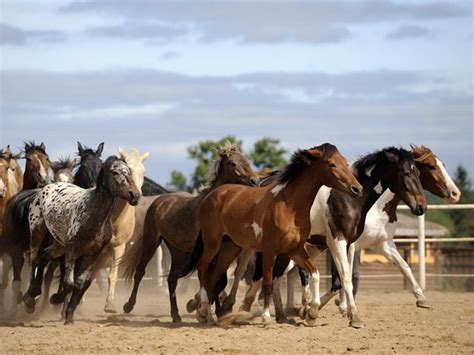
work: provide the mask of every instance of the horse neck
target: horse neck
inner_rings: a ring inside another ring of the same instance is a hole
[[[17,192],[21,191],[23,188],[23,174],[21,169],[19,165],[17,164],[14,175],[15,184],[17,189]]]
[[[25,170],[25,172],[23,178],[23,186],[22,191],[25,190],[33,189],[38,188],[38,182],[33,176],[29,168],[27,167]]]
[[[112,220],[114,221],[118,219],[123,215],[129,212],[129,210],[134,208],[124,199],[122,198],[117,198],[115,203],[114,204],[112,212]]]
[[[316,176],[307,171],[306,172],[302,172],[297,176],[285,183],[278,183],[268,190],[275,195],[275,199],[281,196],[281,199],[285,201],[286,205],[295,211],[300,211],[305,214],[307,214],[309,219],[309,211],[322,184],[320,177]]]
[[[93,215],[95,220],[102,223],[108,219],[108,217],[112,215],[114,210],[114,207],[120,199],[112,195],[104,186],[98,186],[90,190],[91,192],[90,205],[96,210],[90,215]]]

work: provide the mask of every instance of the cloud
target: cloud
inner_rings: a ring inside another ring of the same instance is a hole
[[[62,31],[48,30],[25,30],[6,24],[0,23],[0,44],[9,45],[14,45],[18,46],[27,44],[27,43],[35,41],[42,42],[59,42],[65,40],[65,35]]]
[[[435,33],[429,29],[421,26],[413,25],[402,25],[387,34],[386,38],[390,40],[397,41],[406,39],[423,38],[435,38]]]
[[[442,158],[449,156],[448,167],[461,163],[474,173],[472,150],[472,94],[455,90],[447,80],[422,72],[383,70],[353,72],[338,74],[304,72],[298,73],[252,73],[230,76],[193,76],[153,70],[129,69],[77,72],[65,72],[10,70],[1,71],[2,91],[2,144],[10,143],[16,146],[26,139],[44,140],[55,154],[68,145],[72,149],[61,153],[71,153],[77,140],[93,145],[105,140],[110,150],[118,145],[153,151],[155,156],[148,165],[150,174],[164,183],[173,169],[191,171],[195,163],[187,161],[184,147],[205,139],[218,139],[227,134],[234,134],[249,144],[264,135],[279,138],[290,149],[315,145],[325,141],[333,142],[351,157],[388,145],[406,145],[411,142],[429,145]]]
[[[167,51],[163,53],[159,56],[160,59],[165,60],[170,60],[179,56],[179,53],[176,51]]]
[[[236,40],[245,43],[301,42],[315,44],[340,42],[348,39],[353,35],[350,26],[354,25],[411,20],[426,21],[470,16],[471,8],[462,4],[447,2],[426,2],[419,4],[372,0],[352,2],[319,1],[315,2],[303,2],[235,1],[229,2],[199,1],[156,1],[146,0],[113,2],[106,0],[89,2],[74,2],[61,8],[61,12],[82,12],[99,13],[122,21],[135,22],[149,21],[176,26],[187,26],[188,31],[204,41]],[[136,26],[127,29],[132,33],[141,32],[140,37],[148,37],[153,34],[145,29],[141,31]]]

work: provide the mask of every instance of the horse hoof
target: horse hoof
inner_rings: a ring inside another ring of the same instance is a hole
[[[182,320],[180,316],[178,314],[177,316],[173,316],[172,318],[172,322],[176,324],[178,324],[182,322]]]
[[[354,316],[350,321],[349,325],[354,328],[357,329],[362,328],[363,326],[363,324],[361,320],[358,316]]]
[[[267,326],[268,325],[272,324],[272,320],[271,317],[262,317],[262,321],[263,325]]]
[[[106,305],[104,308],[104,312],[109,313],[117,313],[117,309],[116,311],[115,305]]]
[[[129,313],[133,310],[134,306],[134,305],[129,302],[126,302],[123,306],[123,310],[125,313]]]
[[[308,305],[304,305],[306,306],[302,306],[299,311],[299,315],[300,319],[305,320],[307,314],[310,308]]]
[[[64,325],[74,325],[74,321],[71,319],[67,319],[67,317],[64,323]]]
[[[27,313],[34,313],[36,303],[34,298],[29,296],[27,293],[23,296],[23,301],[25,305],[25,309]]]
[[[57,292],[50,297],[50,303],[54,305],[56,305],[60,304],[64,302],[64,297],[61,297]]]
[[[188,301],[186,305],[187,312],[190,313],[194,312],[197,308],[197,301],[194,299],[192,299]]]
[[[421,308],[432,309],[432,306],[430,305],[429,304],[426,300],[419,300],[416,302],[416,306]]]
[[[287,317],[278,317],[276,320],[278,324],[291,324],[290,318],[289,320]]]
[[[250,312],[251,308],[251,304],[248,303],[244,301],[244,303],[240,306],[239,311],[241,311]]]
[[[199,323],[207,323],[207,316],[200,314],[202,313],[198,310],[197,309],[196,315],[196,319],[197,319]]]

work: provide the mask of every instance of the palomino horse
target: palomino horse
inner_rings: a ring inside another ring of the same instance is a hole
[[[152,203],[147,212],[143,233],[143,238],[137,241],[130,252],[125,255],[124,261],[126,268],[125,275],[129,281],[134,275],[134,286],[128,302],[124,305],[123,309],[127,313],[131,312],[135,304],[139,285],[144,275],[146,267],[163,239],[170,250],[172,261],[171,269],[168,278],[168,282],[171,311],[173,322],[180,322],[181,318],[178,310],[175,291],[182,268],[188,261],[200,230],[195,223],[197,208],[202,200],[217,187],[227,183],[232,183],[248,185],[256,184],[256,174],[252,170],[246,157],[239,152],[238,147],[228,144],[218,150],[220,157],[213,170],[214,174],[208,188],[196,197],[186,193],[174,193],[161,195]]]
[[[26,160],[26,164],[23,182],[23,190],[11,198],[7,205],[4,216],[3,227],[3,234],[0,240],[0,256],[8,255],[12,259],[5,262],[7,258],[3,257],[4,265],[11,262],[13,269],[13,280],[12,287],[13,291],[12,312],[12,316],[16,316],[17,303],[21,298],[21,273],[24,262],[24,254],[29,248],[29,242],[30,238],[29,234],[27,221],[29,204],[37,190],[32,190],[43,186],[47,184],[51,178],[52,174],[49,160],[44,143],[37,145],[33,142],[25,142],[24,152]],[[9,267],[4,267],[4,276],[0,290],[0,301],[3,305],[3,294],[8,282],[8,273]]]
[[[393,239],[396,228],[397,215],[396,211],[400,198],[388,189],[377,201],[373,207],[368,212],[363,232],[357,241],[352,244],[349,250],[349,258],[352,270],[353,257],[355,251],[367,248],[386,257],[388,261],[396,265],[412,286],[412,291],[416,299],[416,306],[424,308],[430,308],[422,289],[417,282],[409,266],[399,253]],[[428,147],[411,145],[412,153],[415,159],[415,163],[420,173],[420,180],[424,189],[444,199],[448,203],[458,203],[461,193],[445,169],[444,165],[434,153]],[[326,304],[338,288],[339,280],[333,278],[331,292],[327,294],[322,305]],[[348,311],[344,293],[340,292],[339,309],[343,315]],[[354,297],[356,290],[354,288]]]
[[[319,189],[324,185],[330,186],[353,196],[360,196],[362,187],[347,166],[347,161],[333,145],[327,143],[307,150],[299,150],[293,156],[290,163],[274,183],[268,186],[255,188],[238,185],[225,185],[215,189],[206,196],[199,207],[198,217],[201,233],[196,244],[192,258],[188,266],[195,264],[202,253],[198,265],[198,274],[201,285],[200,296],[201,307],[197,311],[198,321],[212,321],[209,304],[215,297],[215,286],[218,279],[240,252],[240,247],[263,252],[264,300],[263,322],[267,324],[271,320],[269,306],[272,289],[272,268],[275,256],[284,253],[288,254],[297,264],[313,273],[317,272],[316,267],[311,263],[305,246],[311,227],[309,216],[310,208]],[[228,236],[237,246],[233,254],[219,268],[219,257],[215,267],[209,270],[210,264],[219,251],[224,236]]]
[[[419,179],[419,172],[412,157],[411,153],[405,150],[390,147],[368,155],[355,162],[352,168],[357,178],[364,187],[364,192],[361,199],[352,199],[338,191],[323,187],[317,195],[311,208],[311,231],[308,246],[312,251],[313,259],[324,249],[329,248],[342,280],[342,286],[350,305],[348,312],[351,326],[357,328],[362,325],[353,296],[353,290],[350,266],[348,262],[347,247],[358,239],[363,231],[367,213],[374,204],[388,188],[410,207],[413,214],[422,215],[426,209],[426,202]],[[320,304],[319,293],[319,272],[311,275],[310,284],[312,295],[312,305],[303,307],[299,316],[308,318],[312,310],[314,303]],[[246,297],[243,308],[248,309],[255,296],[256,289],[253,284]],[[281,301],[277,298],[276,306],[281,309],[277,313],[282,314]]]
[[[124,200],[133,205],[137,204],[141,194],[133,180],[131,168],[122,160],[113,156],[107,159],[100,170],[96,184],[96,188],[85,189],[66,183],[54,183],[46,186],[35,195],[32,202],[28,219],[29,228],[31,232],[32,267],[38,266],[47,262],[49,258],[56,258],[64,253],[66,271],[61,292],[52,296],[52,302],[57,304],[64,302],[69,293],[72,292],[66,311],[66,317],[65,324],[72,324],[74,312],[83,295],[91,283],[92,270],[96,263],[103,249],[111,241],[113,230],[112,219],[115,207]],[[28,293],[24,296],[25,305],[29,308],[34,306],[36,296],[41,292],[42,272],[36,272],[37,277],[33,278]],[[37,245],[41,245],[41,241],[47,233],[51,233],[54,239],[53,246],[41,251],[40,255],[35,261],[34,252]]]
[[[4,159],[8,161],[9,165],[9,171],[8,169],[9,177],[9,181],[10,197],[17,193],[23,189],[23,173],[20,166],[19,167],[18,161],[21,157],[22,153],[13,154],[10,149],[9,145],[1,151],[0,154]]]
[[[115,287],[118,275],[119,261],[124,256],[126,244],[131,240],[135,227],[135,208],[128,204],[126,200],[121,200],[121,203],[116,204],[112,213],[113,228],[113,232],[111,240],[104,250],[93,271],[93,275],[112,258],[112,262],[109,274],[109,288],[104,311],[110,313],[116,313],[115,300]],[[149,156],[148,152],[141,155],[135,150],[125,151],[118,147],[119,157],[124,160],[131,170],[134,183],[140,190],[143,184],[145,171],[143,163]]]

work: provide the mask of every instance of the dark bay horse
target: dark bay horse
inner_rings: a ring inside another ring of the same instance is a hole
[[[31,234],[32,245],[41,245],[41,240],[49,232],[54,238],[53,245],[41,251],[41,255],[35,260],[32,255],[32,265],[43,263],[51,258],[56,258],[64,254],[66,271],[64,277],[62,290],[52,296],[52,303],[60,303],[64,302],[69,293],[72,292],[66,311],[66,317],[65,324],[72,324],[74,312],[84,293],[90,285],[92,276],[92,269],[97,261],[103,249],[111,240],[113,231],[112,218],[114,207],[122,199],[134,206],[138,203],[141,193],[133,180],[131,168],[122,160],[114,156],[107,159],[99,172],[95,188],[83,189],[74,185],[65,183],[55,183],[47,185],[34,196],[28,217],[28,223]],[[30,294],[30,290],[41,289],[42,273],[37,272],[36,278],[32,276],[32,284],[24,300],[27,307],[33,306],[35,301],[35,294]]]
[[[98,174],[102,165],[101,155],[103,151],[104,146],[104,142],[99,144],[96,150],[84,146],[79,142],[77,142],[78,146],[78,155],[80,158],[80,163],[79,168],[76,172],[74,178],[75,184],[83,188],[87,189],[95,186]]]
[[[257,175],[253,172],[247,159],[235,146],[228,144],[218,150],[220,158],[215,164],[214,173],[210,186],[197,197],[184,193],[177,193],[165,194],[157,197],[148,209],[144,225],[143,238],[135,243],[131,251],[124,256],[125,272],[126,277],[129,281],[134,276],[134,286],[128,302],[123,307],[126,313],[131,312],[135,304],[139,285],[144,275],[146,266],[160,244],[164,240],[170,251],[172,259],[171,269],[168,278],[169,293],[173,322],[180,322],[181,320],[177,306],[175,290],[177,285],[177,281],[181,276],[182,267],[187,263],[193,249],[199,230],[195,223],[197,208],[204,197],[219,186],[228,183],[232,183],[248,185],[255,185]]]
[[[355,251],[367,248],[377,253],[384,255],[390,263],[396,265],[412,287],[412,291],[415,296],[417,306],[423,308],[430,308],[422,289],[416,280],[409,266],[398,251],[393,239],[395,234],[397,218],[397,207],[401,198],[387,189],[369,211],[366,219],[363,233],[351,247],[349,251],[349,261],[353,263]],[[411,145],[412,153],[416,166],[420,173],[420,180],[423,188],[435,195],[442,198],[448,203],[457,203],[461,195],[460,191],[449,175],[440,159],[427,147]],[[348,311],[344,293],[340,292],[339,309],[343,315]],[[340,281],[337,274],[333,274],[331,290],[336,291],[340,288]],[[324,297],[325,304],[335,292],[331,292]],[[354,298],[357,291],[354,287]]]
[[[269,306],[273,280],[272,269],[275,257],[279,254],[287,254],[300,266],[313,273],[318,269],[310,260],[305,244],[311,229],[309,212],[315,197],[321,186],[326,185],[344,192],[349,196],[359,197],[362,193],[362,187],[347,166],[347,161],[333,145],[327,143],[307,150],[298,150],[293,156],[290,163],[278,178],[276,182],[265,187],[250,187],[229,184],[216,188],[205,197],[199,207],[198,216],[201,232],[188,267],[198,260],[198,274],[201,285],[200,296],[201,307],[197,311],[197,317],[200,322],[212,321],[209,304],[215,300],[215,286],[217,281],[240,252],[244,248],[263,252],[263,265],[264,309],[262,316],[264,324],[270,321]],[[211,263],[219,251],[224,236],[230,238],[237,246],[233,255],[228,256],[226,262],[221,264],[218,258],[214,267],[210,268]]]
[[[426,200],[424,196],[419,178],[419,173],[412,155],[407,150],[389,147],[367,155],[354,163],[352,168],[356,177],[364,187],[364,193],[360,199],[352,199],[336,190],[324,186],[318,193],[311,208],[311,232],[307,247],[312,250],[313,259],[323,250],[328,248],[337,266],[337,270],[341,276],[345,293],[350,292],[352,297],[352,282],[350,268],[348,261],[347,247],[358,240],[364,229],[367,214],[370,209],[388,189],[411,208],[412,214],[421,215],[426,209]],[[311,318],[311,307],[314,303],[319,304],[325,302],[325,297],[320,302],[319,295],[319,274],[315,273],[311,275],[310,283],[312,298],[311,305],[305,306],[300,314],[302,317]],[[350,325],[357,328],[362,326],[353,297],[349,313]],[[255,297],[257,282],[249,289],[243,306],[243,310],[248,310]],[[277,260],[278,267],[277,276],[281,277],[288,263],[288,259],[281,255]],[[277,314],[281,316],[283,312],[278,290],[276,297]],[[254,276],[255,280],[259,280],[259,276]]]
[[[33,142],[26,142],[24,148],[24,153],[26,160],[25,171],[23,181],[23,190],[11,198],[8,203],[5,211],[3,225],[3,233],[0,239],[0,257],[3,257],[5,266],[5,253],[11,258],[11,264],[13,268],[13,280],[12,287],[13,291],[12,316],[16,316],[17,303],[21,298],[21,273],[24,263],[24,253],[28,251],[30,238],[27,221],[29,205],[38,188],[45,186],[52,179],[52,172],[48,155],[44,143],[37,145]],[[1,291],[0,302],[3,303],[3,292],[7,286],[8,278],[4,278],[0,291]],[[4,272],[8,273],[8,268],[4,268]]]

